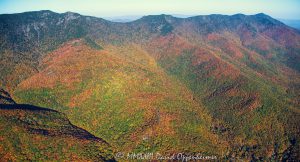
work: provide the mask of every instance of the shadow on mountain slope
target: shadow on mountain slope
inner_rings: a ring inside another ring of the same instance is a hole
[[[5,94],[7,101],[1,100],[0,109],[0,161],[21,161],[25,160],[42,161],[62,160],[73,161],[115,161],[112,155],[112,151],[110,145],[105,141],[100,138],[96,137],[85,130],[73,125],[65,116],[65,115],[57,111],[46,108],[43,108],[31,105],[17,104],[3,104],[6,103],[14,103],[7,92],[1,90],[1,99]]]

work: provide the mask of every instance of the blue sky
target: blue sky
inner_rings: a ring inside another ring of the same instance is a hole
[[[28,11],[46,10],[50,10],[61,13],[68,11],[76,12],[85,15],[89,15],[99,17],[111,17],[135,15],[163,14],[190,15],[224,14],[229,14],[229,15],[237,13],[249,14],[264,13],[276,18],[293,19],[300,19],[300,0],[0,0],[0,13],[16,13]]]

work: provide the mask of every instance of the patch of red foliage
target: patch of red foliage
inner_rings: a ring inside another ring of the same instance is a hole
[[[79,94],[75,96],[74,96],[71,98],[69,103],[69,107],[73,108],[77,106],[81,106],[79,105],[81,104],[89,98],[92,94],[92,89],[89,89],[85,90]]]
[[[147,50],[158,60],[166,58],[174,58],[182,54],[186,51],[193,52],[193,56],[192,63],[193,66],[197,66],[203,63],[207,64],[206,65],[204,70],[208,72],[208,74],[217,78],[228,77],[233,78],[237,78],[240,73],[238,69],[237,69],[232,65],[230,63],[226,62],[215,53],[215,51],[211,51],[209,47],[199,46],[194,45],[186,40],[174,34],[169,34],[171,35],[163,36],[152,39],[148,45]],[[231,46],[231,50],[235,53],[236,57],[242,57],[242,55],[236,47]],[[219,37],[215,34],[207,36],[211,39],[216,39]]]
[[[240,103],[236,105],[237,108],[241,110],[239,114],[242,114],[252,111],[257,108],[261,106],[261,100],[258,93],[244,93],[243,95],[243,99]]]
[[[204,65],[204,69],[201,70],[206,71],[208,76],[212,76],[220,79],[224,77],[228,77],[232,79],[236,79],[240,74],[240,71],[237,69],[231,64],[225,61],[213,52],[211,51],[209,51],[203,48],[199,48],[194,52],[193,66],[198,66],[202,64]]]
[[[278,44],[287,46],[288,47],[295,47],[299,48],[300,46],[300,36],[296,34],[298,32],[296,32],[291,29],[283,27],[277,26],[278,27],[270,28],[269,29],[264,31],[262,34],[275,40]]]
[[[208,42],[209,41],[216,41],[220,39],[220,35],[216,33],[211,33],[207,35]]]
[[[85,45],[83,41],[78,39],[66,43],[56,50],[54,52],[50,53],[41,61],[40,66],[42,70],[38,73],[20,83],[19,85],[22,89],[37,88],[53,88],[56,84],[61,84],[67,87],[72,88],[73,84],[81,82],[82,78],[81,74],[81,70],[85,69],[91,63],[95,63],[96,60],[100,59],[101,54],[105,54],[106,52],[101,50],[101,51],[94,50],[89,47]]]
[[[212,33],[207,36],[207,40],[211,43],[212,43],[215,49],[221,49],[222,52],[229,55],[235,59],[240,59],[244,57],[244,55],[242,52],[242,46],[235,41],[230,39],[229,35],[227,39],[226,36],[214,33]],[[231,34],[230,36],[232,37]]]
[[[230,55],[232,57],[236,59],[240,59],[244,57],[244,54],[240,51],[242,51],[241,47],[240,47],[236,44],[227,40],[224,41],[223,40],[219,47],[222,48],[222,49],[225,53]]]

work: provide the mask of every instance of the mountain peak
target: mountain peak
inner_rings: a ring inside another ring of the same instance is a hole
[[[77,13],[74,12],[68,11],[62,14],[69,15],[81,15]]]
[[[166,35],[172,32],[174,28],[172,24],[175,20],[175,17],[174,17],[170,15],[163,14],[159,15],[150,15],[142,17],[142,18],[135,21],[137,23],[141,23],[149,25],[149,26],[153,32],[158,32],[162,35]]]
[[[269,26],[272,25],[270,26],[279,25],[284,25],[284,24],[268,15],[267,15],[263,13],[257,13],[259,14],[251,15],[250,17],[257,22],[261,23],[261,24]]]
[[[270,16],[264,13],[257,13],[259,14],[255,14],[255,16],[264,17],[270,17]]]
[[[68,21],[76,19],[80,17],[81,15],[77,13],[71,12],[68,11],[68,12],[63,13],[63,14],[65,17],[66,21]]]
[[[39,11],[35,11],[23,12],[29,14],[30,14],[34,13],[32,14],[39,14],[43,15],[48,14],[46,15],[53,14],[57,14],[57,13],[50,10],[41,10]]]
[[[50,10],[41,10],[37,12],[51,13],[56,13]]]
[[[246,15],[241,13],[236,14],[232,15],[232,17],[235,17],[242,18],[246,17]]]
[[[150,15],[144,16],[140,19],[145,20],[168,20],[174,18],[176,18],[171,15],[163,14],[159,14],[161,15]]]

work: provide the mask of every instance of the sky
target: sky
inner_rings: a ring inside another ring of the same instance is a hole
[[[29,11],[47,10],[51,10],[55,12],[61,13],[69,11],[79,13],[83,15],[87,15],[99,17],[109,17],[130,16],[163,14],[180,15],[197,15],[220,14],[232,15],[238,13],[248,14],[265,13],[275,18],[292,19],[300,19],[300,0],[0,0],[0,14],[9,13],[17,13]]]

